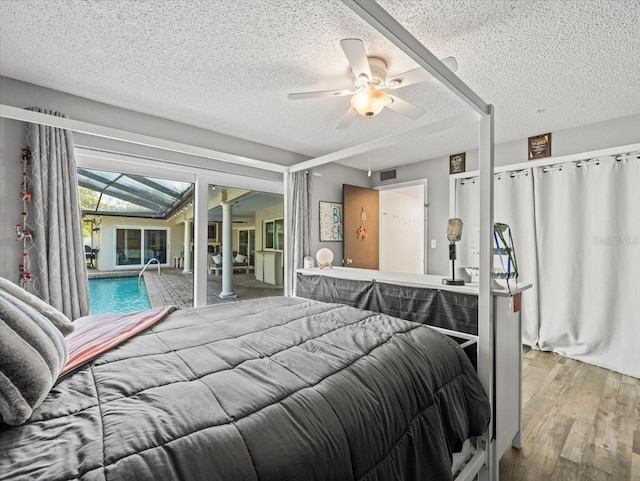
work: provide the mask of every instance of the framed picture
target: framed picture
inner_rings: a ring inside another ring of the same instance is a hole
[[[547,133],[528,138],[528,160],[533,160],[541,158],[550,157],[551,155],[551,133]]]
[[[466,166],[466,153],[459,153],[450,156],[450,174],[455,174],[465,172]]]
[[[319,201],[319,219],[320,231],[320,241],[343,241],[343,207],[342,203]]]

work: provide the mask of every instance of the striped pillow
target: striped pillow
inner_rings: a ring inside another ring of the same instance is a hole
[[[66,336],[74,330],[74,326],[67,316],[55,308],[36,296],[23,289],[7,279],[0,277],[0,289],[5,291],[12,296],[22,301],[38,311],[48,319]]]
[[[5,290],[0,289],[0,422],[13,425],[23,424],[32,414],[34,409],[39,406],[55,383],[61,370],[67,361],[68,354],[63,334],[45,314]],[[73,330],[71,322],[67,320]]]

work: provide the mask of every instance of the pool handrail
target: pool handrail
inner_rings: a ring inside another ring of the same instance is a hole
[[[139,274],[138,279],[138,287],[141,283],[141,278],[143,274],[147,268],[151,263],[155,261],[157,264],[158,271],[158,275],[162,274],[161,273],[161,265],[158,259],[156,258],[151,258],[146,264],[143,268]]]

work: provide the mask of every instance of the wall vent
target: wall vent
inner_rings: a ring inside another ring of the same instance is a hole
[[[380,173],[380,181],[382,182],[396,179],[396,169],[390,169],[392,170],[382,171]]]

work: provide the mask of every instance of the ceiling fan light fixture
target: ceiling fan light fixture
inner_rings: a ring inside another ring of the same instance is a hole
[[[352,96],[350,102],[352,107],[360,114],[366,117],[372,117],[381,112],[383,108],[391,102],[389,95],[382,91],[370,86],[364,89]]]

